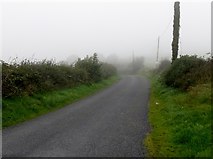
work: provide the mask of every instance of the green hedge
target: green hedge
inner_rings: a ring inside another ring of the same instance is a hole
[[[28,60],[23,60],[20,64],[16,63],[10,64],[2,62],[2,91],[3,89],[2,96],[4,98],[8,98],[18,96],[25,96],[32,95],[37,92],[42,92],[60,89],[63,88],[71,88],[77,86],[81,84],[89,84],[100,81],[100,80],[108,78],[116,73],[114,66],[104,68],[109,72],[110,72],[108,76],[105,75],[105,71],[102,72],[102,65],[98,58],[96,53],[93,56],[82,59],[79,58],[77,62],[73,65],[58,64],[53,61],[44,60],[36,62],[32,62]]]
[[[205,83],[211,80],[211,61],[212,61],[209,57],[209,59],[198,58],[197,56],[192,56],[184,55],[186,56],[182,56],[174,61],[174,63],[170,66],[168,70],[163,73],[163,80],[166,85],[169,86],[176,88],[179,88],[183,90],[187,90],[190,86],[193,86],[197,84]]]

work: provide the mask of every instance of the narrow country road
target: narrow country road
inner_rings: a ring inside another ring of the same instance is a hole
[[[142,143],[144,138],[149,130],[149,127],[147,119],[149,96],[149,82],[145,78],[138,76],[124,76],[119,82],[108,88],[94,95],[56,111],[52,112],[16,126],[10,127],[3,130],[2,138],[3,144],[3,157],[81,157],[135,157],[144,156],[145,150]]]

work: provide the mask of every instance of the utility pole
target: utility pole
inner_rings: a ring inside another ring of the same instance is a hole
[[[132,52],[132,63],[134,67],[135,58],[134,55],[134,49]]]
[[[132,52],[132,69],[134,72],[134,66],[135,60],[134,53],[134,49]]]
[[[180,19],[180,2],[175,2],[174,5],[174,13],[173,28],[173,35],[172,50],[172,64],[175,61],[178,55],[178,49],[179,35]]]
[[[158,62],[159,54],[159,47],[160,37],[158,35],[158,42],[157,49],[157,53],[156,62]]]

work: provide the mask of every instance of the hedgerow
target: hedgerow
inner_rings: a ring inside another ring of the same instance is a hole
[[[207,83],[211,81],[211,64],[212,60],[211,58],[205,59],[196,56],[192,56],[184,55],[186,56],[182,56],[174,61],[170,67],[162,74],[162,81],[168,86],[176,88],[183,90],[187,90],[189,87],[194,86],[198,84]]]
[[[88,56],[82,59],[79,58],[77,62],[72,65],[58,64],[52,60],[32,61],[28,60],[24,60],[19,63],[14,63],[10,64],[2,61],[2,77],[1,81],[2,85],[2,98],[8,98],[20,96],[27,96],[32,95],[38,92],[42,92],[55,90],[65,88],[70,88],[75,87],[82,84],[89,84],[100,81],[109,77],[116,74],[116,70],[114,66],[108,67],[102,66],[101,62],[98,59],[97,54],[90,57]],[[106,77],[106,69],[109,73]],[[105,67],[105,71],[101,71],[104,69],[101,67]]]

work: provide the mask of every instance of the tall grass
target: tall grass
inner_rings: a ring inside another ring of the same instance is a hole
[[[190,88],[189,92],[183,92],[167,87],[155,78],[152,80],[152,84],[150,102],[149,120],[152,126],[152,131],[147,137],[145,143],[147,147],[149,152],[149,156],[156,157],[211,157],[211,151],[212,147],[211,138],[211,90],[210,83],[206,84],[201,84]]]
[[[211,134],[212,136],[211,124],[212,120],[211,115],[211,66],[212,58],[205,59],[194,56],[183,56],[175,61],[168,67],[163,67],[165,68],[159,75],[155,70],[155,75],[150,76],[152,81],[150,103],[149,120],[152,126],[152,130],[145,140],[145,144],[148,148],[149,156],[156,157],[211,157],[212,143]]]

